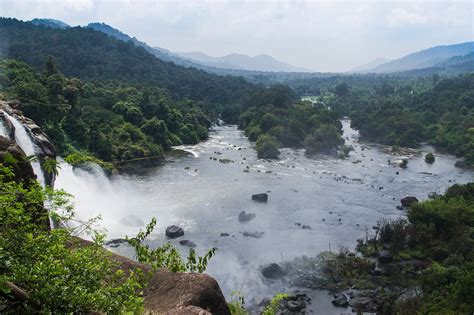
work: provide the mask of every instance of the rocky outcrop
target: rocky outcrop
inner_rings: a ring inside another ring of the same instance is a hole
[[[416,203],[418,203],[418,199],[416,197],[412,196],[407,196],[401,199],[401,203],[403,207],[409,207]]]
[[[198,273],[174,273],[164,270],[152,271],[151,267],[111,252],[110,259],[117,263],[120,268],[128,274],[132,271],[139,269],[146,273],[153,272],[143,292],[145,311],[152,314],[180,314],[201,315],[214,314],[231,315],[222,292],[216,280],[206,274]],[[70,246],[87,246],[91,244],[89,241],[77,238],[75,243]]]
[[[2,136],[0,136],[0,162],[13,167],[15,175],[15,180],[18,182],[28,182],[29,180],[36,179],[36,177],[30,163],[26,160],[26,156],[23,150],[13,141]],[[10,159],[13,158],[14,160]]]
[[[32,120],[24,116],[21,111],[21,105],[19,101],[13,100],[8,102],[0,101],[0,122],[5,128],[8,134],[7,134],[11,140],[15,140],[15,128],[11,122],[7,115],[13,117],[21,123],[31,138],[37,149],[35,152],[36,157],[41,161],[45,160],[47,158],[56,159],[56,150],[51,140],[37,124]],[[45,172],[44,175],[46,184],[52,187],[54,180],[54,174]]]
[[[179,237],[184,236],[184,230],[181,228],[175,225],[171,225],[166,228],[166,232],[165,233],[167,237],[171,238],[175,238]]]

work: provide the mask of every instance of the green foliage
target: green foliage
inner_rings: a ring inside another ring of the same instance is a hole
[[[261,134],[258,138],[256,142],[256,146],[257,154],[258,158],[267,159],[276,159],[278,158],[280,153],[278,149],[278,141],[273,137],[266,134]]]
[[[61,155],[74,154],[78,151],[84,152],[84,155],[95,156],[97,160],[114,161],[149,158],[163,158],[163,149],[170,149],[172,145],[187,144],[194,144],[208,137],[208,130],[211,126],[211,121],[208,117],[209,113],[198,107],[202,105],[186,99],[179,101],[172,100],[166,91],[157,87],[137,86],[116,81],[96,81],[84,83],[77,79],[64,77],[54,64],[54,73],[48,69],[44,74],[36,73],[26,65],[20,62],[10,60],[0,62],[0,69],[4,75],[3,85],[8,96],[20,100],[26,116],[36,121],[52,139]],[[54,60],[49,58],[46,68],[53,67]],[[100,166],[110,167],[104,164]]]
[[[330,100],[329,105],[335,110],[351,117],[352,126],[359,130],[362,136],[368,140],[388,145],[396,145],[410,147],[416,147],[422,142],[428,142],[459,157],[463,157],[465,165],[474,165],[474,109],[473,105],[474,74],[470,73],[460,76],[433,80],[429,77],[413,79],[408,78],[371,76],[359,77],[348,77],[343,80],[357,88],[350,88],[350,93],[340,87],[343,83],[336,85],[337,89],[336,97]]]
[[[425,157],[425,162],[429,164],[430,164],[434,163],[435,159],[435,155],[434,157],[433,153],[430,152],[426,154]]]
[[[65,228],[50,230],[45,226],[48,221],[48,213],[43,207],[44,201],[49,200],[50,210],[55,220],[61,219],[64,223],[75,219],[68,195],[60,191],[44,190],[35,182],[24,184],[15,182],[12,169],[1,166],[0,172],[0,268],[2,275],[0,279],[0,290],[9,294],[7,282],[13,283],[26,291],[29,297],[23,303],[11,306],[10,313],[83,313],[94,311],[111,313],[132,312],[140,312],[143,308],[143,301],[139,293],[142,287],[141,275],[134,273],[126,274],[109,259],[109,252],[102,248],[104,236],[89,228],[91,223],[86,223],[75,228]],[[94,242],[87,246],[80,245],[72,235],[80,230],[93,233]]]
[[[305,138],[305,142],[306,154],[311,155],[319,153],[327,153],[332,151],[330,150],[335,150],[336,148],[344,143],[344,141],[341,137],[339,131],[335,125],[323,124],[319,128],[315,130]]]
[[[408,212],[408,220],[400,219],[379,224],[378,234],[357,247],[365,255],[370,252],[375,253],[388,246],[389,250],[395,257],[405,260],[418,259],[425,260],[428,266],[414,276],[410,276],[413,282],[410,286],[420,286],[423,294],[415,303],[413,313],[417,311],[421,314],[471,314],[474,310],[472,302],[474,295],[474,236],[472,232],[474,228],[474,183],[462,185],[457,184],[450,187],[444,195],[415,204]]]
[[[332,111],[321,104],[314,104],[308,101],[301,101],[299,102],[292,91],[279,85],[268,87],[266,91],[253,94],[249,100],[250,108],[240,115],[239,123],[239,127],[244,130],[250,141],[257,141],[261,136],[266,135],[273,137],[276,141],[274,141],[277,147],[288,147],[297,148],[306,147],[311,152],[313,148],[321,152],[335,151],[339,145],[343,143],[340,137],[341,131],[341,126],[338,118],[338,114]],[[272,156],[275,156],[275,150],[272,150]]]
[[[245,304],[245,300],[243,296],[238,292],[234,290],[231,294],[231,301],[227,303],[229,304],[228,305],[231,315],[249,315],[249,312],[247,312],[244,306]]]
[[[183,260],[178,250],[169,243],[151,250],[149,245],[144,243],[145,239],[152,233],[157,221],[154,217],[144,231],[140,231],[135,238],[127,238],[127,240],[132,247],[134,247],[137,260],[142,263],[150,265],[154,269],[164,268],[172,272],[204,272],[207,267],[209,261],[215,254],[218,248],[212,248],[203,256],[197,256],[195,250],[190,248],[187,260]]]
[[[280,307],[280,302],[284,300],[289,298],[289,294],[277,293],[272,299],[268,305],[266,306],[262,312],[262,315],[276,315]]]
[[[79,166],[84,164],[88,162],[91,162],[97,164],[103,168],[103,169],[111,171],[115,169],[115,167],[113,164],[105,162],[83,152],[74,152],[65,157],[65,161],[69,164],[73,166]]]
[[[399,166],[402,168],[406,168],[408,164],[408,159],[403,159]]]

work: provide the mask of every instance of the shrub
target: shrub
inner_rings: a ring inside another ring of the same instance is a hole
[[[258,158],[267,159],[278,159],[280,153],[278,149],[278,141],[274,138],[266,134],[262,134],[264,135],[260,135],[256,143],[256,147],[257,153]]]
[[[435,159],[435,155],[434,157],[433,153],[430,152],[426,154],[425,157],[425,162],[429,164],[430,164],[434,163]]]

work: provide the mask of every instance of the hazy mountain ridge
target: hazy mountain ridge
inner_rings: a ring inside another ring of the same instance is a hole
[[[367,63],[356,67],[347,72],[352,73],[363,73],[369,71],[374,68],[381,65],[391,61],[388,59],[379,57]]]
[[[210,56],[202,52],[175,52],[180,56],[208,66],[230,69],[254,71],[286,72],[311,72],[310,70],[296,67],[284,62],[280,61],[269,55],[261,54],[253,57],[243,54],[238,54],[234,53],[220,57],[216,57]]]
[[[413,53],[407,55],[403,57],[386,63],[375,67],[366,72],[384,73],[400,72],[433,67],[453,57],[466,55],[470,53],[474,52],[474,42],[459,43],[461,44],[436,46]]]
[[[68,24],[62,21],[54,19],[44,18],[36,18],[32,20],[31,19],[31,23],[38,26],[44,26],[46,27],[63,29],[70,27]]]

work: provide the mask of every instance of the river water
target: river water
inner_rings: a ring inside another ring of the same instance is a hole
[[[388,219],[402,217],[405,212],[395,209],[403,196],[411,195],[424,200],[430,192],[442,193],[450,184],[472,182],[474,173],[454,167],[456,159],[450,155],[436,154],[436,162],[431,165],[425,163],[422,155],[411,157],[406,170],[388,164],[388,160],[397,158],[385,152],[383,147],[360,143],[357,131],[350,128],[350,122],[344,119],[343,126],[345,141],[356,149],[344,160],[328,157],[306,158],[303,150],[284,149],[278,162],[258,160],[252,145],[235,126],[214,127],[209,140],[198,145],[180,147],[188,153],[170,155],[167,163],[138,175],[118,175],[108,179],[100,170],[88,172],[63,164],[55,186],[64,189],[75,196],[76,211],[79,218],[84,219],[101,214],[100,227],[107,229],[109,238],[132,236],[154,216],[159,222],[150,239],[151,245],[159,245],[168,241],[164,234],[165,227],[174,223],[184,228],[186,234],[182,239],[189,239],[197,244],[197,251],[202,254],[211,247],[218,247],[218,253],[210,262],[207,272],[216,278],[228,300],[232,291],[239,291],[251,304],[279,292],[292,292],[296,288],[287,288],[281,282],[264,280],[258,268],[267,263],[286,261],[303,255],[312,256],[329,249],[335,251],[342,247],[353,249],[357,239],[362,237],[382,218]],[[340,314],[346,310],[333,308],[326,292],[308,292],[313,299],[310,309],[319,314]],[[269,192],[268,203],[258,203],[251,200],[251,194]],[[241,210],[257,214],[253,220],[243,223],[237,221]],[[130,248],[123,245],[111,250],[132,257]],[[265,232],[261,238],[245,237],[243,232]],[[178,244],[179,240],[170,240],[185,253],[188,249]],[[294,223],[308,224],[312,229],[303,229]],[[221,163],[218,159],[230,159],[230,163]],[[422,151],[427,152],[433,148],[423,146]],[[219,236],[222,233],[229,233],[228,237]]]

